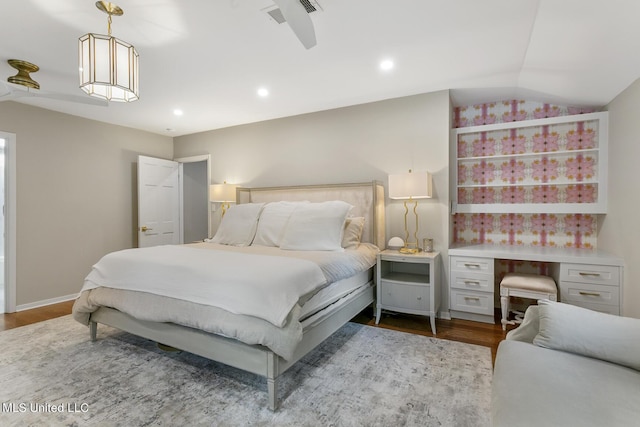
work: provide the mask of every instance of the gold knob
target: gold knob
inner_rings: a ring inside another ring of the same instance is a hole
[[[145,226],[142,226],[141,229],[142,232],[144,232],[152,230],[152,228],[149,228]]]

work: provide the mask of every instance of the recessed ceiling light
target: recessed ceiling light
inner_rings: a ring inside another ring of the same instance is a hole
[[[388,71],[394,68],[394,62],[391,60],[387,59],[380,62],[380,69],[384,71]]]
[[[267,97],[269,94],[269,90],[263,87],[261,89],[260,87],[257,91],[258,96],[263,97]]]
[[[174,115],[178,116],[182,116],[184,114],[182,110],[180,109],[174,109],[173,112]]]

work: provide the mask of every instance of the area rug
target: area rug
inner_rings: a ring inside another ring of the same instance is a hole
[[[98,341],[90,342],[88,328],[66,316],[0,333],[0,425],[159,426],[480,426],[489,424],[490,411],[491,357],[489,348],[394,331],[353,323],[347,324],[283,375],[279,385],[281,405],[277,413],[267,409],[266,381],[262,378],[185,352],[167,352],[159,349],[155,343],[102,325],[98,329]]]

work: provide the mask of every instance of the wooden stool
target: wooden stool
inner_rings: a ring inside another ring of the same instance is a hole
[[[500,284],[500,289],[502,318],[501,322],[503,330],[506,330],[506,324],[515,324],[516,322],[512,321],[508,321],[510,297],[516,297],[536,299],[545,299],[553,301],[557,301],[557,288],[554,280],[550,277],[536,274],[516,273],[507,273],[502,280]]]

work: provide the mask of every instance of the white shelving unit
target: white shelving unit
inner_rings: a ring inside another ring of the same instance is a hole
[[[604,112],[477,126],[453,129],[451,139],[456,145],[456,160],[453,165],[455,175],[452,208],[452,213],[574,213],[595,214],[606,213],[607,195],[608,112]],[[533,170],[548,167],[557,174],[541,178]],[[540,137],[548,137],[551,144],[540,149]],[[508,170],[510,165],[512,176],[502,174]],[[581,171],[582,167],[586,171],[584,177]],[[508,147],[504,141],[513,143]],[[580,139],[584,134],[584,145]]]

